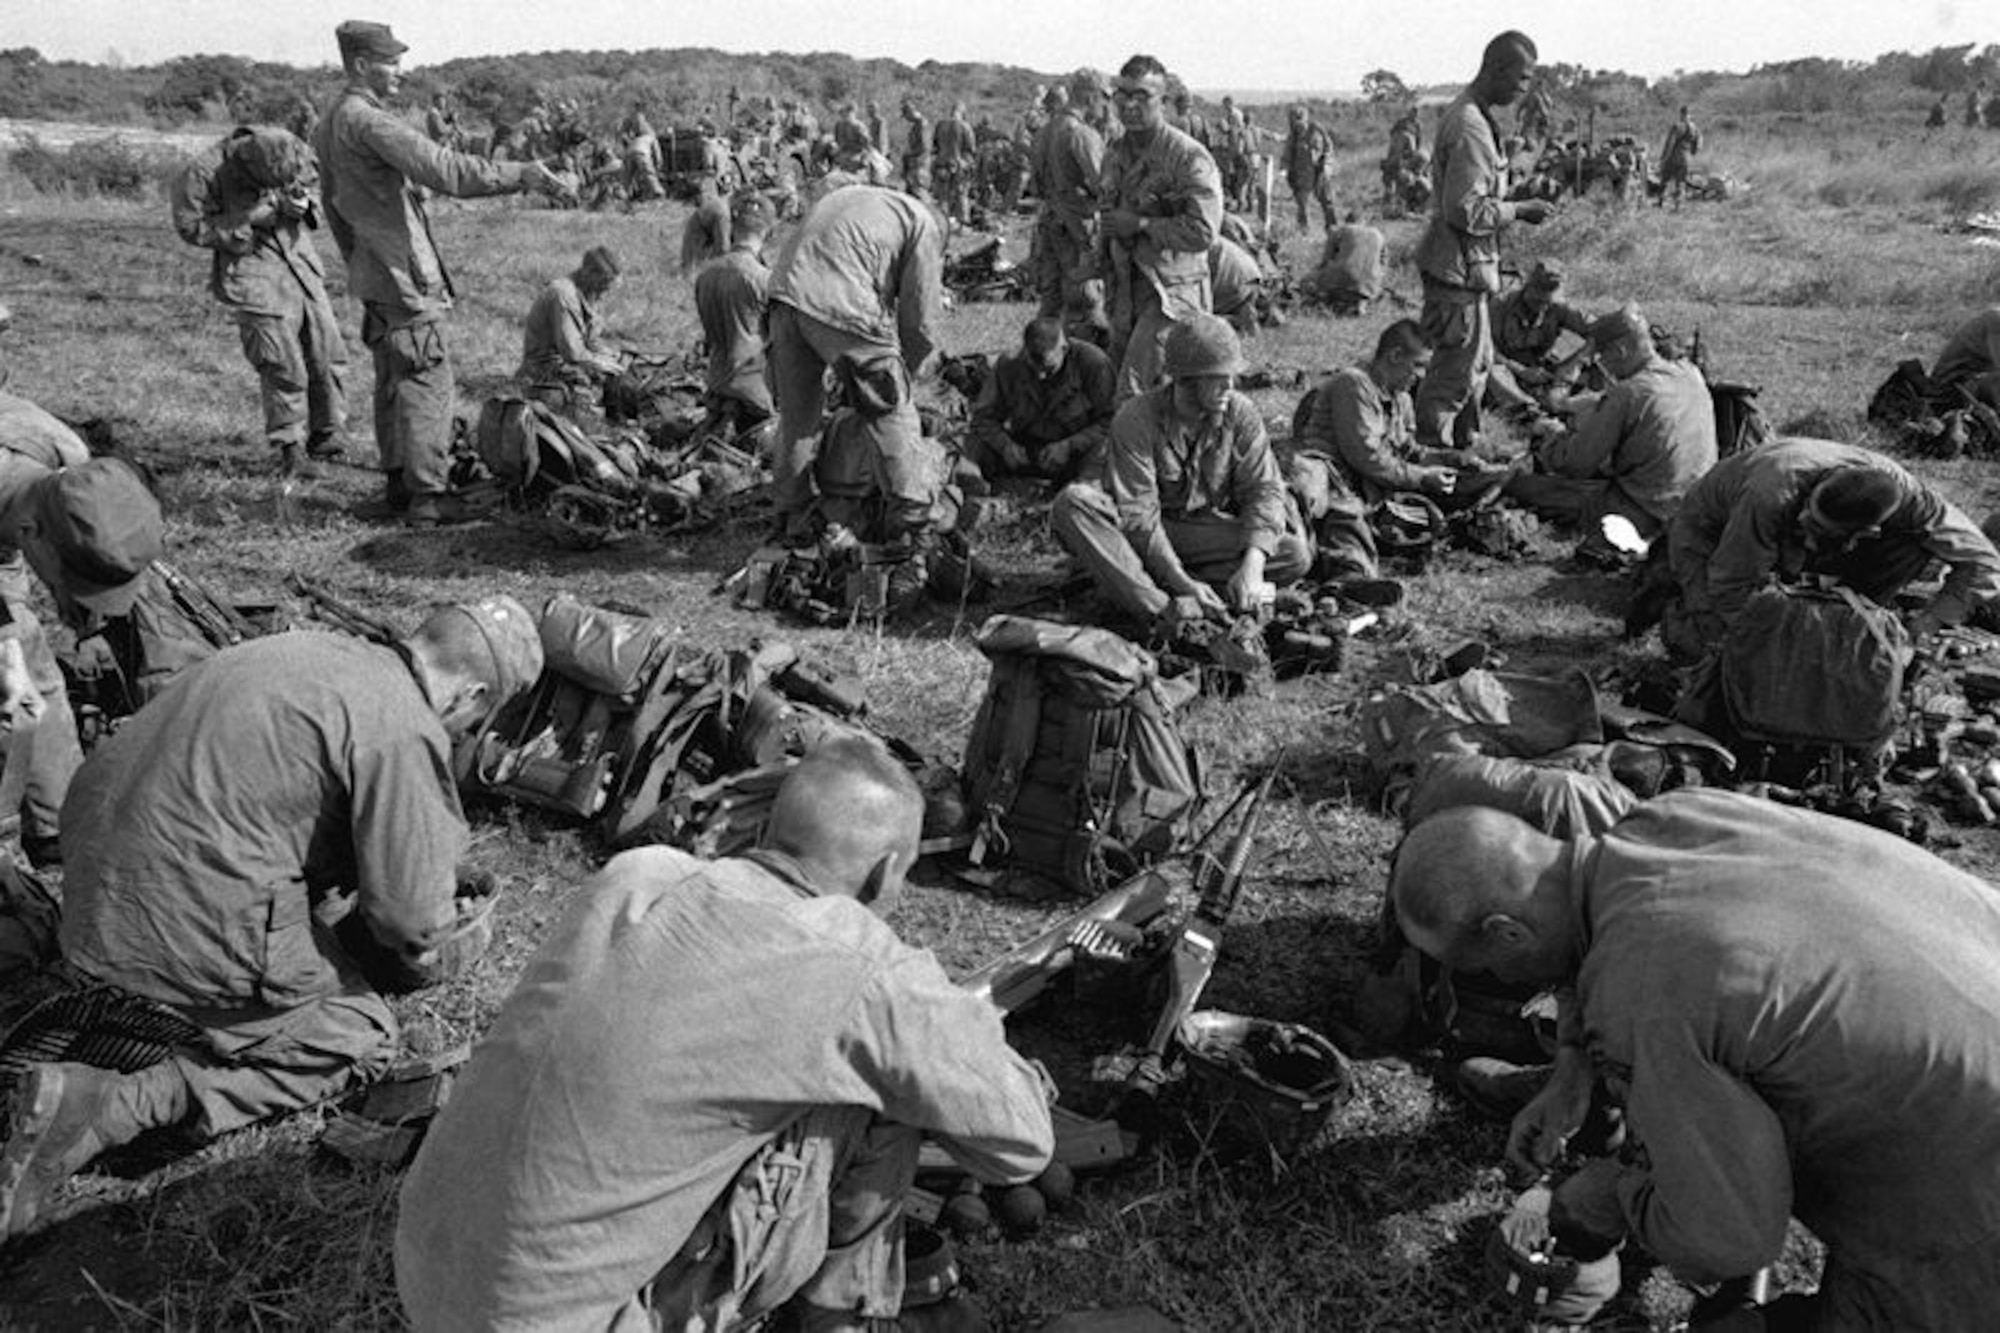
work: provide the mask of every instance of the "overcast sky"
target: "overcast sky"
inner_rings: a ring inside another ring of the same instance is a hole
[[[1578,0],[1251,0],[940,0],[932,3],[820,0],[366,0],[361,4],[308,0],[0,0],[0,46],[32,45],[48,57],[100,61],[114,51],[129,64],[151,63],[189,53],[220,52],[309,66],[333,60],[332,26],[347,16],[389,21],[412,49],[405,62],[415,66],[467,55],[560,49],[714,47],[734,52],[828,50],[903,60],[990,61],[1060,72],[1085,64],[1113,68],[1135,50],[1155,53],[1196,89],[1353,90],[1365,72],[1386,67],[1413,83],[1458,82],[1470,75],[1487,38],[1514,25],[1536,38],[1544,59],[1655,77],[1683,69],[1745,70],[1758,63],[1811,56],[1866,60],[1888,51],[2000,40],[2000,5],[1991,0]]]

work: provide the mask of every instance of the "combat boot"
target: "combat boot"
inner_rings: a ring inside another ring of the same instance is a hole
[[[7,1140],[0,1152],[0,1243],[25,1233],[33,1227],[50,1192],[104,1151],[122,1145],[149,1129],[175,1124],[186,1116],[190,1101],[186,1081],[178,1064],[170,1059],[136,1073],[122,1074],[76,1063],[52,1063],[33,1066],[16,1087]]]
[[[434,528],[469,523],[488,516],[457,497],[446,494],[426,494],[411,497],[407,508],[402,517],[403,525],[413,528]]]
[[[310,481],[322,479],[323,473],[319,466],[308,457],[304,447],[297,443],[286,443],[278,447],[277,473],[281,479],[289,481]]]

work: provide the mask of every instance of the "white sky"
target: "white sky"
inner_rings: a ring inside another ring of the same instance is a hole
[[[405,62],[413,66],[469,55],[560,49],[711,47],[734,52],[828,50],[903,60],[992,61],[1059,73],[1084,64],[1113,68],[1134,51],[1150,51],[1197,89],[1353,90],[1365,72],[1385,66],[1412,83],[1463,82],[1488,37],[1515,26],[1537,39],[1544,59],[1655,77],[1683,69],[1745,70],[1758,63],[1812,56],[1867,60],[1889,51],[2000,41],[2000,4],[1979,0],[1497,0],[942,0],[339,0],[0,0],[0,47],[31,45],[50,58],[103,61],[113,49],[129,64],[150,64],[182,54],[218,52],[308,66],[334,60],[333,25],[350,16],[388,21],[412,49]]]

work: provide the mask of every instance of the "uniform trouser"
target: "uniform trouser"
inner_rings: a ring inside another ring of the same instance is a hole
[[[281,313],[238,311],[239,338],[246,358],[259,377],[267,440],[273,447],[330,441],[345,425],[344,393],[347,352],[334,309],[323,289],[273,284],[284,296],[286,307]]]
[[[0,580],[23,586],[0,595],[10,622],[0,633],[20,640],[28,674],[45,699],[45,711],[34,727],[9,738],[0,749],[9,764],[19,762],[27,768],[20,809],[22,838],[46,838],[58,835],[60,810],[70,782],[83,760],[76,724],[59,666],[41,625],[25,598],[25,564],[18,554],[0,566]],[[15,813],[0,810],[0,817]]]
[[[1519,473],[1510,478],[1504,488],[1506,494],[1541,514],[1583,527],[1586,542],[1603,543],[1597,527],[1603,517],[1615,514],[1629,519],[1642,536],[1650,541],[1664,535],[1665,522],[1640,506],[1613,481],[1601,478],[1574,478],[1539,474]]]
[[[183,1010],[205,1031],[207,1050],[183,1050],[170,1057],[178,1066],[188,1086],[193,1128],[209,1138],[274,1115],[318,1104],[379,1076],[390,1064],[399,1046],[399,1028],[385,999],[356,977],[340,991],[289,1009],[245,1017],[232,1014],[222,1018]]]
[[[944,496],[946,461],[941,447],[917,430],[890,424],[894,416],[873,417],[849,408],[828,422],[813,470],[822,515],[828,522],[843,525],[865,542],[890,543],[919,537],[935,527],[948,527],[956,504]]]
[[[966,212],[968,172],[961,167],[942,165],[935,168],[932,173],[932,182],[940,209],[949,217],[955,220],[963,220]]]
[[[1090,255],[1087,231],[1083,223],[1069,224],[1044,206],[1037,220],[1032,258],[1039,317],[1060,317],[1072,303],[1080,304]]]
[[[1121,526],[1114,500],[1098,485],[1079,483],[1064,488],[1051,508],[1051,524],[1061,544],[1088,569],[1100,589],[1125,612],[1144,618],[1156,617],[1167,607],[1171,596],[1150,577],[1136,548]],[[1162,527],[1189,575],[1220,589],[1235,573],[1246,548],[1243,523],[1235,518],[1208,513],[1185,516],[1162,516]],[[1287,529],[1266,561],[1265,578],[1280,585],[1303,578],[1312,564],[1312,547],[1292,506],[1287,502]]]
[[[904,1286],[901,1200],[915,1179],[920,1133],[879,1119],[863,1107],[833,1106],[811,1109],[752,1157],[679,1251],[610,1323],[615,1333],[638,1329],[690,1333],[739,1328],[789,1302],[819,1310],[847,1312],[858,1317],[893,1318],[901,1309]]]
[[[1016,474],[1005,459],[1004,448],[1009,443],[1018,443],[1029,455],[1029,466],[1019,474],[1066,481],[1075,479],[1093,480],[1101,478],[1109,426],[1101,425],[1087,427],[1058,442],[1069,445],[1069,457],[1060,467],[1052,468],[1042,461],[1042,452],[1050,447],[1050,442],[1033,442],[1013,436],[997,423],[989,421],[974,421],[960,446],[961,457],[978,468],[988,481]]]
[[[824,424],[824,373],[843,355],[866,361],[886,356],[900,359],[900,348],[836,329],[779,301],[770,305],[768,361],[772,387],[779,406],[779,424],[772,461],[777,514],[786,517],[804,513],[812,501],[816,439]],[[859,428],[876,454],[894,457],[906,452],[921,436],[921,425],[913,402],[906,392],[891,411]]]
[[[1298,226],[1302,233],[1310,228],[1308,203],[1316,202],[1319,206],[1325,228],[1330,232],[1339,223],[1330,173],[1322,173],[1310,179],[1288,182],[1292,191]]]
[[[904,191],[917,199],[929,198],[932,172],[931,159],[906,157],[903,162]]]
[[[1374,578],[1379,575],[1379,554],[1367,504],[1348,487],[1331,457],[1314,451],[1302,451],[1293,456],[1287,485],[1314,540],[1320,577],[1351,577]]]
[[[1420,319],[1421,329],[1434,348],[1433,359],[1416,392],[1414,405],[1418,443],[1429,448],[1469,448],[1475,443],[1480,424],[1479,403],[1494,355],[1486,294],[1438,283],[1427,277],[1423,281],[1424,299]]]
[[[383,471],[390,474],[401,473],[410,495],[418,498],[442,494],[447,488],[454,396],[454,376],[446,342],[443,312],[417,311],[371,302],[365,308],[361,340],[371,351],[375,378],[373,398],[374,428]]]
[[[1132,299],[1129,305],[1121,304],[1113,311],[1111,357],[1119,365],[1117,399],[1121,404],[1128,399],[1158,386],[1163,380],[1164,344],[1176,321],[1164,310],[1159,293],[1150,283],[1135,274],[1132,285]]]

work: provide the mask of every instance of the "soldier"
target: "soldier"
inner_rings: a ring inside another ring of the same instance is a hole
[[[0,1157],[0,1241],[31,1228],[50,1191],[100,1153],[155,1127],[187,1125],[207,1138],[325,1100],[382,1072],[398,1049],[398,1025],[383,994],[428,986],[475,960],[487,941],[490,898],[461,892],[456,869],[469,838],[451,776],[451,746],[536,680],[543,662],[536,620],[511,597],[440,610],[393,650],[343,634],[287,633],[246,641],[189,668],[99,747],[77,776],[64,809],[67,860],[60,936],[63,964],[87,979],[171,1008],[202,1034],[153,1065],[126,1074],[73,1062],[35,1065],[18,1088],[10,1136]]]
[[[1543,259],[1536,262],[1523,285],[1499,298],[1492,307],[1495,356],[1488,382],[1488,398],[1500,407],[1531,405],[1561,382],[1588,352],[1589,317],[1578,308],[1558,298],[1565,272],[1557,259]],[[1584,340],[1571,356],[1558,361],[1553,352],[1566,331]]]
[[[398,90],[403,45],[384,24],[349,20],[335,30],[347,82],[322,121],[317,148],[329,225],[348,267],[349,290],[363,305],[362,339],[373,355],[375,432],[385,478],[385,508],[414,527],[466,521],[477,515],[446,496],[454,383],[444,327],[455,293],[433,240],[424,202],[426,190],[459,197],[533,191],[566,194],[566,183],[535,161],[503,165],[449,150],[431,142],[383,105]]]
[[[1218,236],[1210,248],[1208,257],[1213,311],[1228,321],[1241,338],[1255,335],[1264,320],[1268,301],[1263,272],[1254,256],[1243,246],[1225,236]]]
[[[1094,477],[1101,471],[1103,449],[1115,405],[1116,371],[1105,352],[1090,344],[1070,341],[1057,317],[1037,317],[1024,328],[1020,352],[1001,357],[973,409],[964,455],[990,480],[1009,475],[1026,475],[1066,481],[1079,476]]]
[[[956,103],[948,115],[937,123],[933,135],[934,161],[932,169],[933,185],[940,207],[948,219],[962,223],[966,220],[967,198],[972,169],[977,157],[977,144],[963,103]]]
[[[822,743],[784,779],[757,851],[712,862],[656,846],[614,858],[548,934],[429,1134],[404,1187],[395,1247],[397,1284],[414,1328],[747,1329],[780,1308],[783,1327],[802,1330],[969,1330],[989,1325],[964,1297],[922,1307],[904,1280],[904,1203],[926,1138],[985,1183],[1027,1182],[1047,1166],[1053,1143],[1047,1075],[1010,1049],[996,1008],[952,984],[935,958],[900,941],[885,922],[917,854],[924,800],[906,770],[870,737]]]
[[[911,99],[905,99],[900,108],[907,128],[901,163],[904,190],[915,198],[924,199],[928,197],[931,185],[932,157],[932,142],[928,119]]]
[[[1290,111],[1287,137],[1282,153],[1286,181],[1293,195],[1298,226],[1302,234],[1309,232],[1308,201],[1317,201],[1325,228],[1330,233],[1338,223],[1332,182],[1333,164],[1331,159],[1332,143],[1326,131],[1313,122],[1305,106],[1294,106]]]
[[[1587,531],[1579,555],[1594,556],[1611,553],[1599,526],[1605,515],[1626,517],[1648,541],[1662,534],[1694,484],[1714,466],[1718,455],[1712,398],[1698,367],[1659,356],[1645,318],[1631,305],[1593,321],[1588,336],[1607,375],[1615,382],[1609,391],[1565,434],[1534,448],[1535,471],[1518,471],[1507,481],[1507,493],[1531,508],[1581,525]]]
[[[1266,582],[1281,585],[1300,579],[1312,564],[1312,552],[1254,403],[1232,387],[1245,365],[1237,335],[1221,317],[1200,312],[1171,327],[1163,363],[1170,383],[1126,400],[1112,421],[1102,483],[1074,482],[1059,494],[1051,510],[1051,523],[1062,545],[1088,569],[1100,590],[1123,612],[1170,635],[1184,625],[1255,608]]]
[[[683,278],[688,277],[703,265],[726,254],[731,244],[731,218],[729,206],[720,193],[717,174],[704,170],[697,178],[697,197],[693,210],[683,226],[679,266]]]
[[[1299,444],[1302,450],[1327,459],[1345,486],[1372,510],[1398,492],[1419,492],[1444,505],[1458,492],[1461,474],[1477,469],[1477,462],[1463,451],[1427,449],[1416,443],[1410,391],[1428,369],[1432,354],[1416,322],[1405,319],[1392,322],[1379,337],[1372,357],[1366,364],[1340,369],[1313,390]]]
[[[2000,408],[2000,304],[1987,308],[1958,327],[1941,350],[1930,374],[1931,383],[1942,390],[1962,389],[1964,393],[1990,407]]]
[[[1165,121],[1166,70],[1153,56],[1137,55],[1121,69],[1113,95],[1125,133],[1105,152],[1099,199],[1098,273],[1105,281],[1110,304],[1113,357],[1119,361],[1121,399],[1152,388],[1160,381],[1160,360],[1166,337],[1176,323],[1211,309],[1207,254],[1221,227],[1221,181],[1208,151]]]
[[[237,321],[243,351],[259,379],[267,439],[284,476],[308,476],[312,461],[344,457],[346,345],[324,283],[324,268],[308,232],[319,224],[318,169],[306,143],[284,130],[243,127],[191,161],[175,180],[171,202],[176,229],[184,241],[213,251],[209,290]]]
[[[664,191],[660,176],[660,153],[657,134],[645,112],[643,101],[635,101],[618,129],[629,197],[635,201],[646,201],[663,197]]]
[[[936,356],[943,255],[942,230],[928,207],[908,195],[869,185],[853,185],[823,197],[788,239],[773,268],[770,289],[769,357],[780,422],[773,467],[777,520],[788,537],[810,533],[815,441],[824,424],[824,375],[830,365],[846,382],[861,421],[851,431],[876,464],[890,508],[890,529],[918,533],[928,527],[937,479],[929,476],[911,384]]]
[[[1194,107],[1191,96],[1185,87],[1175,87],[1172,98],[1173,111],[1169,122],[1207,149],[1211,147],[1211,132],[1208,120]]]
[[[877,153],[886,158],[890,152],[889,128],[877,102],[871,99],[866,105],[865,123],[870,147]]]
[[[425,115],[425,132],[431,140],[446,148],[456,150],[462,146],[462,135],[457,116],[448,93],[442,90],[434,93]]]
[[[586,252],[574,272],[551,282],[535,300],[525,324],[523,359],[515,375],[529,396],[567,414],[591,407],[598,401],[604,381],[624,371],[625,355],[601,343],[598,305],[616,283],[621,269],[610,249],[597,245]]]
[[[855,171],[864,169],[873,144],[868,127],[864,125],[854,104],[849,102],[843,105],[833,127],[833,137],[837,164],[842,170]]]
[[[1032,257],[1040,316],[1058,316],[1094,271],[1100,191],[1102,187],[1103,144],[1097,133],[1084,123],[1064,90],[1059,85],[1044,95],[1050,117],[1034,145],[1033,187],[1039,203]]]
[[[1428,159],[1422,148],[1421,125],[1415,110],[1412,106],[1391,125],[1387,150],[1381,164],[1383,191],[1382,208],[1386,216],[1401,216],[1411,205],[1411,192],[1421,186]]]
[[[45,702],[39,726],[7,738],[6,763],[26,773],[18,810],[0,810],[0,817],[21,816],[21,848],[36,867],[60,862],[60,809],[83,756],[63,677],[35,608],[29,570],[45,583],[60,620],[82,635],[108,619],[127,615],[142,591],[143,575],[164,550],[161,510],[135,471],[120,459],[91,460],[83,442],[58,420],[28,400],[0,392],[0,605],[7,617],[0,639],[18,642],[30,680]]]
[[[1485,48],[1479,73],[1465,91],[1446,108],[1439,127],[1432,165],[1434,188],[1431,218],[1415,255],[1423,286],[1422,325],[1434,352],[1433,364],[1418,390],[1415,402],[1419,442],[1428,447],[1471,447],[1479,432],[1479,401],[1493,356],[1488,301],[1499,287],[1499,234],[1514,221],[1537,225],[1551,215],[1554,207],[1543,200],[1507,201],[1507,171],[1494,130],[1494,109],[1512,104],[1533,79],[1538,54],[1532,40],[1512,30],[1493,39]]]
[[[695,303],[708,353],[705,398],[708,428],[719,426],[739,437],[764,425],[774,413],[765,346],[770,274],[761,251],[775,221],[773,207],[760,193],[740,190],[731,200],[731,247],[724,256],[702,269],[694,284]]]
[[[1656,206],[1664,206],[1670,195],[1676,210],[1680,206],[1688,181],[1691,158],[1699,152],[1701,144],[1700,130],[1692,122],[1688,106],[1681,106],[1677,121],[1670,127],[1662,151],[1659,173],[1660,192],[1656,199]]]

